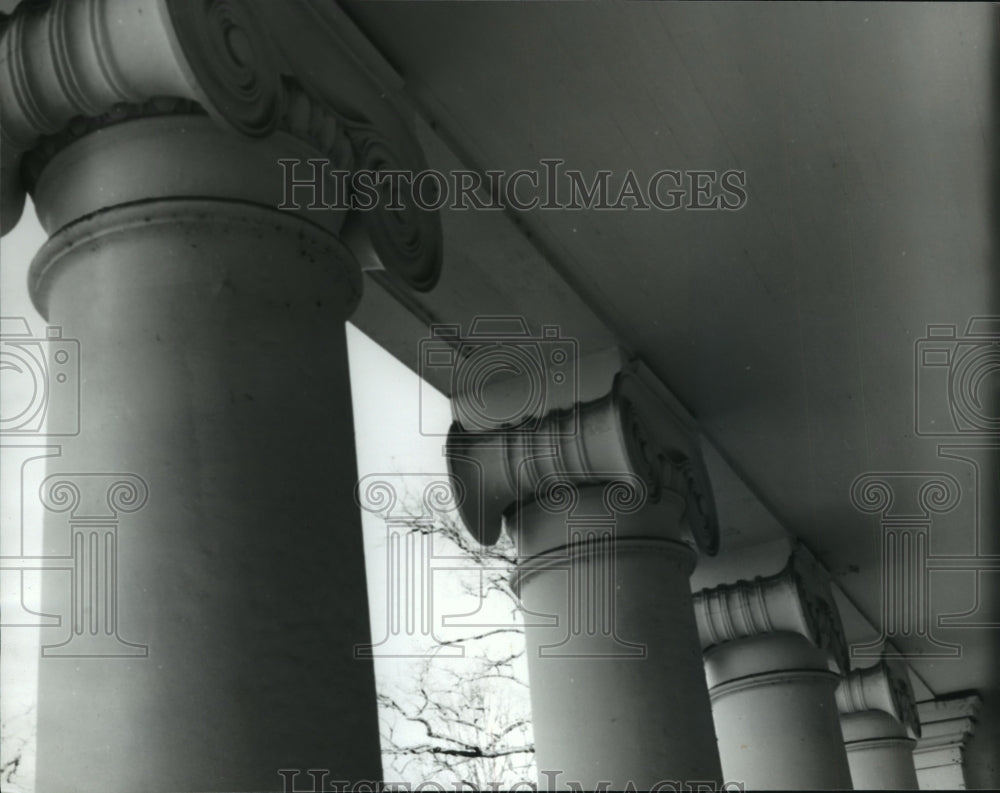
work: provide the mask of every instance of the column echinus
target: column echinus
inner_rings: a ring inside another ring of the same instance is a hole
[[[705,653],[705,664],[723,771],[727,781],[751,789],[851,789],[851,780],[834,694],[841,673],[848,669],[847,646],[827,576],[802,546],[795,547],[784,570],[774,575],[722,585],[697,592],[694,601],[698,630]]]
[[[836,696],[852,780],[857,790],[917,790],[918,785],[913,753],[915,743],[921,732],[914,696],[906,668],[900,664],[882,660],[876,665],[851,671],[842,680],[836,692]]]
[[[473,432],[456,421],[448,438],[449,466],[462,486],[461,510],[467,527],[482,544],[494,544],[505,524],[517,547],[518,565],[512,582],[523,609],[539,789],[694,789],[683,785],[720,785],[721,772],[688,581],[700,551],[715,553],[719,536],[711,491],[694,431],[673,415],[656,390],[626,366],[604,396],[547,413],[531,429]]]
[[[419,290],[432,287],[440,266],[440,219],[414,210],[357,212],[332,207],[324,194],[332,169],[422,169],[422,155],[388,88],[353,55],[331,7],[302,0],[54,0],[24,3],[0,19],[0,117],[3,232],[17,223],[27,191],[50,238],[32,264],[29,289],[39,312],[79,347],[79,379],[49,389],[49,423],[79,426],[50,466],[61,479],[46,496],[54,518],[45,525],[46,552],[75,554],[72,587],[55,577],[43,587],[44,612],[64,615],[67,636],[42,650],[38,701],[37,787],[47,793],[282,790],[288,769],[328,769],[330,780],[376,780],[382,777],[373,662],[356,658],[354,648],[371,643],[360,520],[352,496],[357,479],[344,322],[362,297],[362,261]],[[80,515],[86,505],[127,507],[113,546]],[[66,344],[50,344],[50,371],[66,371]],[[67,538],[66,510],[74,515],[74,546]]]

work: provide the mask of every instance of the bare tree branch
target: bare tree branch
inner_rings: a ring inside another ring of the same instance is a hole
[[[396,773],[422,774],[421,781],[458,782],[480,789],[511,785],[534,778],[534,750],[525,675],[521,659],[524,654],[523,627],[516,624],[491,627],[473,626],[469,633],[440,640],[407,680],[392,680],[392,692],[380,690],[379,703],[383,748],[388,764]],[[472,605],[466,613],[475,614],[477,608],[510,614],[520,607],[509,580],[517,562],[516,547],[506,535],[494,546],[480,546],[460,523],[456,513],[447,513],[430,523],[422,517],[422,505],[409,494],[405,498],[413,503],[415,517],[407,530],[423,535],[433,534],[446,553],[466,558],[471,576],[456,575],[457,588]],[[458,646],[466,649],[463,659],[447,658],[439,650]]]

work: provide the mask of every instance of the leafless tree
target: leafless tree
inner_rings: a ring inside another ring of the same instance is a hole
[[[29,722],[29,718],[34,709],[32,705],[23,713],[4,721],[0,726],[0,731],[2,750],[0,754],[0,789],[6,793],[17,793],[29,789],[23,784],[26,782],[23,765],[29,744],[33,737]]]
[[[382,685],[379,695],[383,750],[387,760],[387,780],[392,773],[399,774],[399,781],[416,779],[475,789],[506,789],[534,778],[534,754],[524,652],[523,628],[513,619],[510,624],[484,628],[471,628],[428,647],[428,656],[399,665],[392,686]],[[409,529],[414,532],[434,532],[434,541],[459,550],[468,559],[471,576],[457,576],[462,590],[472,603],[480,598],[513,615],[518,603],[509,581],[516,562],[516,549],[506,535],[494,546],[482,547],[466,532],[457,516],[441,518],[432,526],[416,521]],[[464,658],[446,657],[445,649],[464,648]]]

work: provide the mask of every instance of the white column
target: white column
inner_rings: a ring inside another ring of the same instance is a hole
[[[706,589],[695,595],[695,611],[700,638],[705,651],[705,665],[724,776],[728,782],[743,783],[747,789],[851,789],[851,781],[834,695],[841,669],[847,667],[846,643],[827,579],[802,547],[795,551],[783,571],[773,576]]]
[[[709,488],[694,444],[635,377],[620,374],[609,396],[549,415],[533,432],[464,433],[457,424],[449,438],[449,464],[465,486],[464,516],[469,529],[484,542],[496,541],[503,513],[518,546],[519,564],[515,579],[525,616],[529,675],[540,789],[648,789],[662,782],[720,784],[721,774],[688,579],[697,558],[696,546],[713,553],[718,534]]]
[[[302,84],[283,56],[295,33],[261,24],[253,3],[164,0],[59,0],[21,5],[0,39],[3,208],[8,223],[29,188],[50,238],[32,265],[30,290],[39,312],[80,345],[78,388],[51,389],[50,417],[78,416],[80,432],[64,441],[47,490],[46,552],[74,555],[72,577],[45,581],[44,610],[64,615],[65,640],[51,643],[40,664],[37,785],[44,791],[238,791],[282,789],[282,770],[328,769],[330,780],[380,780],[380,746],[372,661],[356,652],[371,643],[360,519],[353,497],[357,476],[344,322],[361,299],[360,253],[400,251],[380,263],[422,287],[433,283],[440,250],[434,239],[423,248],[406,215],[372,212],[358,222],[342,209],[279,211],[288,185],[279,160],[330,159],[331,167],[354,168],[415,145],[395,127],[378,128],[367,108],[384,115],[388,96],[359,71],[343,68],[329,80],[346,93],[337,108]],[[325,52],[315,47],[315,73],[326,75]],[[52,344],[51,371],[60,371],[62,347]],[[350,225],[353,250],[341,241]],[[303,8],[288,4],[290,20]]]
[[[964,766],[966,748],[974,732],[977,714],[981,705],[981,698],[976,694],[962,694],[917,703],[922,733],[914,751],[914,758],[920,790],[958,790],[967,788],[967,779]]]
[[[920,735],[920,725],[906,667],[883,660],[874,666],[853,670],[842,679],[836,694],[851,774],[855,788],[860,790],[897,789],[915,790],[918,786],[913,754],[915,742]]]

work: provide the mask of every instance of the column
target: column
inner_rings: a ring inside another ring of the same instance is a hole
[[[290,770],[324,769],[330,780],[379,780],[381,769],[373,664],[355,650],[371,644],[360,518],[353,497],[357,477],[344,322],[362,297],[361,255],[376,259],[401,285],[430,286],[438,268],[439,239],[420,239],[436,218],[381,210],[361,216],[321,200],[332,184],[326,169],[413,164],[414,144],[401,121],[383,124],[391,99],[359,66],[352,72],[332,35],[327,49],[296,43],[306,4],[286,3],[288,26],[265,24],[256,2],[158,0],[59,0],[22,4],[5,26],[0,46],[4,213],[9,223],[28,189],[50,238],[33,263],[29,290],[39,311],[79,346],[79,379],[68,387],[56,378],[64,348],[50,344],[49,419],[79,416],[79,428],[49,467],[56,479],[91,485],[110,474],[141,483],[144,502],[113,528],[93,529],[86,514],[47,493],[46,553],[64,552],[68,518],[82,561],[68,576],[49,578],[43,592],[45,611],[63,615],[67,633],[39,664],[38,788],[45,791],[281,791]],[[327,88],[309,87],[289,65],[312,57],[309,75],[330,75]],[[99,502],[106,494],[79,485],[80,504]],[[320,161],[289,173],[281,162]],[[316,43],[319,21],[303,40]]]
[[[840,671],[847,668],[847,651],[839,616],[825,574],[801,545],[793,553],[785,569],[774,576],[739,581],[700,591],[693,597],[698,630],[705,653],[705,667],[725,780],[745,784],[746,789],[851,789],[851,781],[834,695]]]
[[[941,697],[937,699],[917,703],[922,732],[914,752],[914,760],[920,790],[960,790],[969,787],[964,765],[966,749],[973,735],[977,714],[981,706],[981,700],[977,693]]]
[[[854,787],[859,790],[918,790],[913,751],[916,740],[920,735],[920,726],[913,694],[906,668],[884,660],[875,665],[851,671],[841,681],[836,693],[847,755]]]
[[[688,580],[699,550],[714,553],[718,534],[710,490],[694,441],[634,375],[621,373],[608,396],[549,414],[532,431],[467,433],[456,423],[447,441],[450,469],[464,484],[463,518],[481,542],[496,542],[503,521],[516,540],[519,562],[514,581],[524,612],[539,789],[656,789],[657,784],[720,784],[721,774]]]

